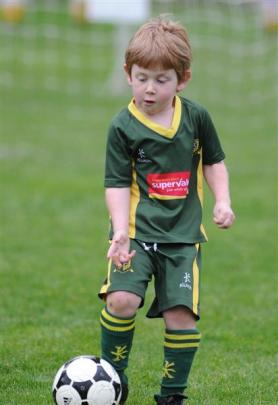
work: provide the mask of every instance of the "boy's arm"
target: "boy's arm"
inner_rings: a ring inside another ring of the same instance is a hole
[[[130,244],[128,233],[129,225],[130,194],[130,187],[125,187],[123,188],[107,188],[105,193],[108,210],[111,217],[113,228],[113,237],[112,242],[107,254],[107,257],[112,260],[115,265],[122,268],[123,263],[127,262],[135,255],[135,251],[129,252]]]
[[[207,183],[214,195],[215,200],[215,204],[213,212],[214,221],[219,228],[226,229],[230,227],[234,223],[235,216],[231,207],[231,204],[229,188],[229,179],[228,172],[225,165],[223,161],[215,164],[203,166],[203,172]]]

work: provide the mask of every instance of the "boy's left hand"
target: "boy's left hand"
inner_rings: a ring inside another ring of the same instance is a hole
[[[112,260],[112,262],[119,268],[120,268],[124,265],[122,264],[129,262],[135,254],[135,250],[129,251],[130,247],[130,240],[128,236],[127,232],[121,230],[116,232],[115,232],[109,249],[107,254],[107,258]]]
[[[227,229],[232,226],[233,223],[235,219],[235,216],[233,211],[230,205],[226,202],[217,202],[214,207],[213,214],[213,219],[215,223],[219,228],[223,229]]]

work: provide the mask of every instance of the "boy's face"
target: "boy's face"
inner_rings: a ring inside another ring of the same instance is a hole
[[[133,64],[130,75],[127,71],[126,66],[125,67],[128,82],[131,87],[137,108],[147,116],[153,116],[157,114],[163,113],[168,111],[173,108],[173,100],[177,92],[182,90],[185,86],[191,75],[190,71],[187,71],[182,81],[178,82],[176,71],[172,69],[165,70],[160,67],[149,69],[143,68],[135,64]]]

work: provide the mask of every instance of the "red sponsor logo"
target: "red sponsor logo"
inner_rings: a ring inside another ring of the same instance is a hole
[[[181,172],[177,172],[158,174],[147,174],[147,180],[149,197],[153,198],[164,199],[168,199],[185,198],[188,194],[189,190],[189,186],[190,172],[186,171]]]

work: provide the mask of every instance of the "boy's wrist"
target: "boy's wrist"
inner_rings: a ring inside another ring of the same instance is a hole
[[[114,232],[115,234],[118,233],[128,234],[128,230],[123,228],[119,228],[121,229],[114,229]]]
[[[129,236],[128,234],[128,230],[124,229],[116,229],[115,231],[114,229],[113,236],[113,240],[116,236],[116,239],[127,240]]]
[[[215,204],[223,204],[231,206],[231,201],[229,197],[225,197],[221,198],[217,198],[215,201]]]

